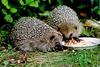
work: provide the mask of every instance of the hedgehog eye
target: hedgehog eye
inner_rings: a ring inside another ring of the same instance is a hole
[[[77,30],[77,29],[76,25],[74,28]]]
[[[60,31],[60,28],[58,28],[58,31]]]
[[[52,40],[56,37],[54,35],[50,37],[50,40]]]

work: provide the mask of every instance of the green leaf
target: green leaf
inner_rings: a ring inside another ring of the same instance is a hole
[[[82,34],[80,35],[86,36],[90,36],[90,34],[89,30],[88,30],[84,28],[83,29]]]
[[[91,10],[94,11],[96,12],[98,10],[98,6],[95,7]]]
[[[100,10],[99,8],[98,13],[100,16]]]
[[[4,6],[8,5],[8,0],[1,0],[1,1]]]
[[[8,35],[8,31],[1,30],[3,27],[0,28],[0,46],[1,46],[3,42],[4,42]]]
[[[43,13],[45,10],[45,4],[43,4],[39,6],[39,8]]]
[[[33,2],[35,1],[33,0],[25,0],[25,2],[28,6],[29,5]]]
[[[35,1],[31,3],[30,6],[35,7],[39,7],[39,5],[38,1]]]
[[[12,21],[13,23],[13,17],[12,19],[11,14],[6,14],[4,17],[4,18],[6,21],[11,23]]]
[[[93,0],[96,5],[99,5],[100,4],[100,0]]]
[[[45,13],[39,13],[40,16],[47,16],[51,13],[48,11],[43,12]]]
[[[61,5],[63,4],[63,0],[57,0],[58,4]]]
[[[3,14],[7,14],[7,11],[4,9],[1,10]]]
[[[9,63],[10,62],[6,60],[2,63],[5,65],[8,65]]]
[[[80,9],[86,8],[86,5],[81,4],[81,5],[76,8]]]
[[[24,0],[19,0],[20,5],[27,5],[22,1]]]
[[[17,9],[15,8],[11,8],[10,11],[12,13],[16,13],[17,11]]]
[[[48,0],[49,4],[51,4],[51,0]]]
[[[2,3],[5,7],[6,5],[7,10],[8,9],[12,8],[8,5],[8,0],[1,0]]]
[[[7,44],[8,46],[8,50],[10,50],[14,48],[10,45],[12,44]]]
[[[39,1],[29,0],[25,0],[25,3],[30,6],[33,7],[39,7]]]
[[[8,31],[1,30],[0,32],[0,36],[1,34],[3,38],[6,37],[7,33],[8,35]]]

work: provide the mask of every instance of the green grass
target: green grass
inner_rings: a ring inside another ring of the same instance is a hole
[[[4,50],[0,51],[0,67],[100,67],[100,49],[98,46],[97,48],[84,50],[73,51],[71,50],[66,51],[50,52],[45,53],[41,52],[26,52],[28,53],[22,52],[11,50]],[[17,63],[10,63],[9,59],[10,60],[11,59],[15,59],[14,61],[20,60],[23,62]],[[24,58],[25,56],[26,58],[26,59]]]

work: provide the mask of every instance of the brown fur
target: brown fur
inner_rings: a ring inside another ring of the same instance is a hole
[[[73,37],[78,37],[80,35],[82,26],[75,11],[70,8],[70,7],[63,5],[64,6],[60,6],[54,9],[50,14],[46,21],[48,25],[57,30],[58,31],[59,31],[63,34],[64,34],[65,37],[66,35],[66,38]]]
[[[62,34],[59,32],[58,32],[49,26],[45,23],[35,18],[27,17],[23,17],[19,19],[12,30],[10,36],[10,38],[16,47],[17,47],[21,50],[26,51],[33,51],[38,50],[46,52],[47,51],[51,51],[55,49],[56,45],[60,44],[58,45],[60,45],[62,40]]]

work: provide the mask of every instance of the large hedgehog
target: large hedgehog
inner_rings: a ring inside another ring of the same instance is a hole
[[[77,37],[80,35],[82,26],[81,25],[81,24],[75,11],[69,7],[64,5],[62,6],[60,6],[51,11],[51,12],[46,21],[48,25],[57,30],[58,31],[60,31],[66,38]]]
[[[62,41],[62,37],[63,38],[61,33],[56,31],[56,30],[49,26],[45,23],[35,18],[27,17],[23,17],[19,19],[12,30],[10,35],[10,39],[11,39],[15,46],[21,50],[26,51],[33,51],[38,50],[46,52],[47,51],[51,51],[55,49],[57,45],[60,45]]]

